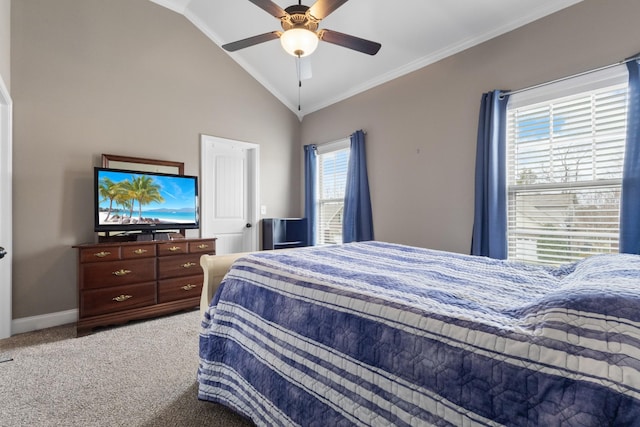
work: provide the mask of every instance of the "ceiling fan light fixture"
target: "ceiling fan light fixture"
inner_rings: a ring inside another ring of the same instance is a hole
[[[317,34],[305,28],[292,28],[285,31],[280,37],[281,44],[284,50],[291,55],[297,57],[304,57],[309,55],[314,52],[317,47],[319,40]]]

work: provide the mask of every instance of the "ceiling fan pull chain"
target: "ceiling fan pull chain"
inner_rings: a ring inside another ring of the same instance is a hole
[[[298,54],[296,60],[296,65],[298,81],[298,111],[301,111],[301,86],[302,86],[301,82],[302,78],[301,73],[301,58],[300,54]]]

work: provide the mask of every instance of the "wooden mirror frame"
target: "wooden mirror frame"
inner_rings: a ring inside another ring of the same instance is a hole
[[[184,162],[177,162],[142,158],[126,156],[122,156],[107,154],[102,154],[102,167],[106,167],[118,169],[128,169],[149,172],[169,173],[181,175],[184,175]]]

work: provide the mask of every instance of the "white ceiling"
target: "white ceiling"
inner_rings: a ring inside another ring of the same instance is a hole
[[[305,115],[432,63],[581,1],[577,0],[349,0],[321,22],[320,29],[325,28],[381,43],[382,47],[376,56],[372,56],[321,41],[316,51],[309,58],[313,77],[303,81],[299,92],[295,58],[284,52],[278,40],[273,40],[228,54],[276,97],[302,119]],[[150,0],[153,2],[182,14],[219,46],[255,35],[281,29],[279,20],[247,0]],[[274,0],[282,9],[297,3],[292,0]],[[310,7],[315,1],[309,0],[306,4]]]

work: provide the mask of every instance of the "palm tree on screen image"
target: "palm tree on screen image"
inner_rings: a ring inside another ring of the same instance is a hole
[[[124,190],[122,185],[120,185],[120,192],[116,198],[116,203],[120,206],[122,206],[122,212],[129,211],[129,218],[132,218],[133,214],[133,201],[129,198],[128,193]],[[123,218],[121,218],[121,222],[124,218],[124,212],[123,214]]]
[[[109,200],[109,205],[105,221],[108,221],[109,217],[110,217],[114,200],[117,204],[117,200],[121,194],[120,184],[114,182],[106,176],[100,181],[99,186],[99,193],[102,201]]]
[[[142,206],[154,202],[163,202],[164,199],[160,193],[161,186],[153,182],[153,178],[143,175],[133,178],[130,189],[131,198],[138,202],[139,216],[140,221],[142,218]]]

